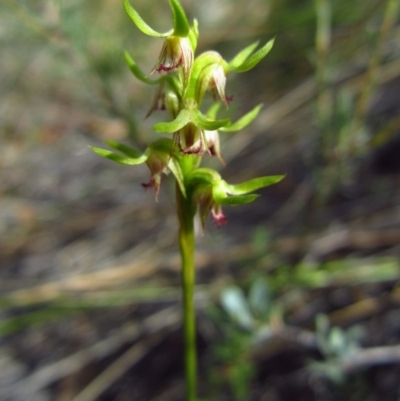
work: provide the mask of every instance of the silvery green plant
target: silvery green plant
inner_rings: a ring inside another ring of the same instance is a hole
[[[153,128],[158,133],[168,135],[155,140],[143,151],[136,150],[124,144],[108,141],[109,150],[93,147],[93,151],[103,157],[125,165],[147,164],[151,174],[150,181],[142,186],[154,188],[156,200],[159,194],[162,177],[171,172],[176,182],[176,199],[179,224],[179,240],[182,264],[182,274],[185,350],[186,400],[196,401],[197,364],[196,360],[194,294],[195,275],[194,254],[195,250],[194,219],[198,212],[203,228],[210,214],[217,226],[225,224],[227,220],[221,208],[225,205],[238,205],[253,202],[259,195],[252,193],[261,188],[279,182],[284,176],[271,176],[256,178],[240,184],[228,184],[216,170],[201,166],[204,155],[216,156],[223,162],[220,146],[219,134],[239,131],[252,122],[260,112],[260,104],[233,124],[229,119],[218,119],[217,115],[221,103],[226,109],[232,99],[225,94],[226,79],[230,72],[242,73],[252,69],[267,55],[273,45],[273,39],[257,50],[258,42],[253,43],[241,51],[228,62],[216,51],[207,51],[196,56],[196,50],[199,33],[196,19],[191,26],[181,5],[177,0],[169,0],[173,16],[173,29],[164,33],[157,32],[144,22],[128,0],[124,0],[125,10],[133,22],[144,34],[165,40],[161,52],[152,70],[148,75],[143,72],[129,54],[125,51],[125,59],[128,66],[137,79],[156,88],[156,96],[149,114],[157,110],[168,110],[169,121],[156,123]],[[216,102],[208,111],[203,111],[202,102],[208,91]]]

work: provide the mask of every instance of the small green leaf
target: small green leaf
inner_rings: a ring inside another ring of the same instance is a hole
[[[251,194],[249,195],[237,195],[224,197],[222,198],[214,196],[215,201],[220,204],[223,205],[228,205],[233,206],[251,203],[261,195],[255,194]]]
[[[106,142],[108,146],[123,153],[127,156],[131,158],[139,158],[141,157],[143,153],[127,145],[120,143],[108,140]]]
[[[173,14],[174,28],[173,35],[181,37],[187,37],[189,33],[189,29],[190,29],[189,25],[185,12],[182,7],[178,0],[170,0],[170,6]]]
[[[267,176],[253,179],[246,182],[240,184],[232,185],[226,184],[227,186],[226,188],[227,192],[233,195],[240,195],[252,192],[258,189],[272,185],[279,182],[285,177],[283,174],[279,176]]]
[[[162,122],[156,123],[153,127],[153,128],[156,132],[173,133],[178,131],[191,121],[191,113],[190,111],[186,109],[182,109],[178,115],[173,121],[169,122]]]
[[[232,123],[229,127],[225,127],[221,128],[221,131],[226,132],[235,132],[241,130],[250,124],[257,116],[263,105],[261,104],[254,108],[249,112],[234,123]]]
[[[346,356],[347,353],[348,355],[347,345],[347,341],[345,333],[341,328],[337,327],[333,327],[330,331],[328,337],[328,344],[333,355],[338,356]]]
[[[238,323],[242,327],[248,330],[252,329],[254,324],[254,320],[248,305],[247,301],[243,292],[239,287],[235,286],[231,286],[231,287],[224,289],[221,295],[221,302],[222,306],[232,319]]]
[[[265,318],[269,310],[271,301],[270,296],[270,292],[266,281],[262,278],[258,278],[254,280],[250,288],[248,297],[248,301],[252,311],[256,313],[260,317]]]
[[[136,78],[145,83],[152,85],[159,84],[161,79],[151,79],[146,76],[137,65],[135,61],[132,58],[126,50],[124,53],[125,60],[132,73],[134,74]]]
[[[245,72],[251,69],[259,63],[269,52],[272,48],[273,47],[274,39],[272,39],[265,45],[257,51],[249,56],[242,64],[235,68],[233,70],[237,72]]]
[[[257,41],[242,50],[228,63],[229,67],[229,68],[234,70],[244,63],[245,59],[246,60],[259,44],[259,41]]]
[[[147,35],[154,37],[165,37],[170,36],[173,32],[172,28],[169,32],[164,33],[160,33],[154,30],[143,21],[143,20],[131,5],[129,1],[130,0],[124,0],[124,7],[126,12],[131,19],[138,28],[140,30]]]
[[[126,157],[107,150],[95,147],[90,147],[91,149],[100,156],[113,161],[120,163],[120,164],[133,165],[141,164],[147,160],[147,155],[143,154],[143,155],[137,158]]]
[[[205,116],[197,109],[196,109],[192,111],[192,120],[195,125],[204,130],[210,131],[214,131],[217,130],[222,127],[226,127],[230,125],[230,120],[228,119],[214,120],[210,119]]]

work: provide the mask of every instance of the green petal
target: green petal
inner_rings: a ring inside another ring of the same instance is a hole
[[[189,110],[185,109],[182,109],[178,115],[173,121],[169,122],[162,122],[156,123],[153,127],[153,128],[156,132],[173,133],[178,131],[191,121],[191,114],[192,114]]]
[[[192,47],[193,53],[195,53],[197,46],[198,38],[199,34],[198,27],[198,22],[196,19],[193,21],[193,25],[192,27],[189,31],[188,37]]]
[[[224,128],[221,128],[221,131],[228,132],[233,132],[241,130],[250,124],[257,116],[263,105],[261,104],[254,108],[249,112],[234,123],[233,123],[228,127]]]
[[[237,54],[228,64],[230,69],[234,70],[240,66],[246,60],[259,44],[259,41],[257,41],[252,44],[248,46]]]
[[[178,0],[170,0],[170,6],[173,14],[174,28],[173,35],[181,37],[187,37],[189,33],[189,29],[190,29],[189,25],[185,12],[182,7]]]
[[[214,120],[210,119],[205,116],[197,109],[196,109],[192,111],[192,120],[195,125],[204,130],[210,131],[214,131],[217,130],[222,127],[226,127],[230,125],[230,120],[228,119]]]
[[[143,153],[127,145],[113,141],[108,140],[110,141],[106,141],[107,145],[110,147],[123,153],[128,157],[136,159],[142,157]]]
[[[258,189],[272,185],[282,180],[286,176],[282,175],[277,176],[267,176],[253,179],[240,184],[233,185],[225,184],[225,188],[227,192],[233,195],[240,195],[252,192]]]
[[[137,158],[126,157],[101,148],[93,147],[90,146],[91,149],[100,156],[119,163],[122,164],[131,165],[135,165],[140,164],[146,161],[147,159],[147,155],[143,154],[143,155]]]
[[[156,79],[156,80],[148,78],[140,69],[132,58],[127,51],[124,51],[124,55],[126,63],[130,69],[133,74],[134,74],[136,78],[145,83],[153,85],[160,83],[160,79]]]
[[[124,0],[124,4],[125,10],[128,15],[134,23],[138,28],[140,30],[147,35],[154,37],[166,37],[172,34],[174,30],[171,30],[165,33],[160,33],[154,30],[143,21],[143,20],[130,4],[129,0]]]
[[[249,56],[242,64],[234,68],[232,68],[233,71],[240,72],[245,72],[251,69],[259,63],[269,52],[272,48],[273,47],[274,39],[272,39],[265,45],[257,51]]]
[[[251,195],[246,195],[230,196],[222,198],[218,198],[214,196],[214,198],[216,202],[222,205],[229,205],[233,206],[250,203],[256,199],[261,195],[255,194],[249,194]]]

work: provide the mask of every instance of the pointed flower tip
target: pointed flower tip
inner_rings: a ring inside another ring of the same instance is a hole
[[[130,0],[124,0],[124,7],[126,12],[131,19],[132,21],[137,27],[140,30],[145,34],[149,36],[156,37],[166,37],[172,34],[173,30],[163,33],[157,32],[144,22],[144,21],[132,6],[129,1]]]
[[[226,224],[228,221],[227,217],[223,214],[222,209],[220,206],[212,208],[211,213],[214,223],[217,228],[219,228]]]
[[[174,30],[173,34],[177,36],[183,37],[187,37],[190,29],[186,14],[182,6],[179,2],[178,0],[169,0],[170,6],[173,14],[174,24]]]

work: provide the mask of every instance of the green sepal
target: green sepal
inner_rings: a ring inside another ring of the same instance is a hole
[[[193,53],[195,53],[197,46],[198,39],[199,35],[198,26],[198,21],[195,19],[194,18],[193,24],[190,30],[189,31],[188,37],[192,47]]]
[[[233,206],[250,203],[256,199],[261,195],[255,194],[252,194],[248,195],[237,195],[224,197],[222,198],[214,196],[215,201],[219,204],[224,205],[228,205]]]
[[[282,180],[286,176],[282,175],[277,176],[268,176],[257,178],[247,181],[243,183],[234,185],[226,184],[225,188],[227,192],[233,195],[241,195],[249,193],[261,188],[270,186]]]
[[[220,130],[224,132],[235,132],[241,130],[247,126],[256,118],[260,111],[263,105],[264,104],[260,104],[254,108],[249,112],[242,117],[237,121],[233,123],[229,126],[227,127],[222,127]]]
[[[246,60],[259,44],[259,41],[256,41],[239,52],[228,64],[229,68],[234,70],[240,66]]]
[[[189,25],[185,12],[182,7],[178,0],[169,0],[170,6],[173,14],[173,18],[174,26],[173,35],[181,37],[187,37],[189,33],[190,28]]]
[[[126,12],[131,19],[138,28],[140,30],[145,34],[149,36],[163,38],[170,36],[174,31],[172,28],[170,31],[164,33],[160,33],[154,30],[144,22],[144,21],[136,11],[131,5],[129,1],[130,0],[124,0],[124,7]]]
[[[106,143],[109,147],[119,151],[129,157],[132,158],[136,159],[142,157],[143,153],[127,145],[117,142],[109,140],[107,140]]]
[[[230,66],[231,70],[237,72],[245,72],[251,69],[259,63],[269,52],[272,48],[273,47],[274,39],[273,39],[268,42],[261,48],[257,51],[252,54],[248,57],[247,57],[243,63],[235,67]]]
[[[229,119],[225,119],[217,120],[210,119],[205,116],[197,109],[196,109],[192,111],[192,120],[195,125],[204,130],[210,131],[214,131],[219,129],[222,127],[227,127],[231,124]]]
[[[141,156],[137,158],[127,157],[104,149],[90,146],[91,149],[100,156],[118,163],[128,165],[135,165],[143,163],[146,161],[148,156],[146,154],[142,154]]]
[[[211,131],[217,130],[222,127],[226,127],[230,125],[230,120],[228,119],[214,120],[210,119],[205,116],[196,108],[190,110],[186,109],[182,109],[174,120],[170,122],[160,122],[155,124],[153,128],[156,132],[173,133],[178,131],[190,122],[191,122],[198,127],[204,130]]]
[[[191,111],[190,111],[186,109],[182,109],[174,120],[170,122],[162,122],[156,123],[153,127],[153,128],[156,132],[173,133],[178,131],[191,121]]]
[[[132,58],[127,51],[124,51],[124,57],[127,65],[136,78],[143,82],[151,85],[155,85],[160,83],[161,79],[151,79],[146,76],[137,65],[135,61]]]

